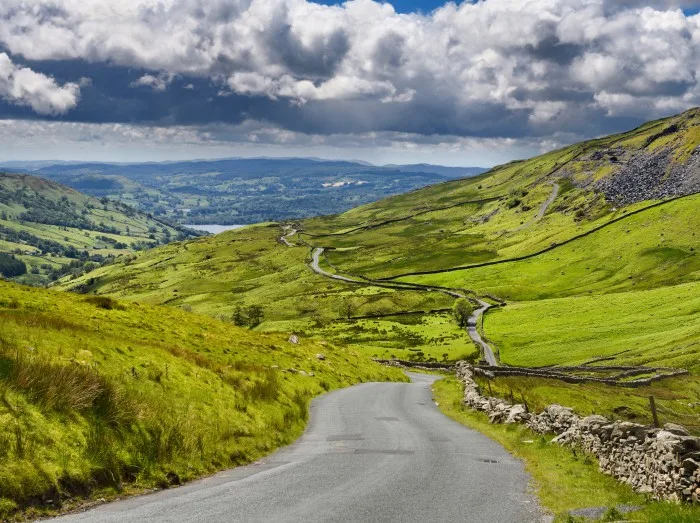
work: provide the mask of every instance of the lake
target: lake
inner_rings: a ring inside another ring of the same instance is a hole
[[[186,227],[197,230],[211,233],[212,234],[217,234],[223,232],[240,228],[245,225],[228,225],[208,224],[204,225],[190,224],[183,224],[184,227]]]

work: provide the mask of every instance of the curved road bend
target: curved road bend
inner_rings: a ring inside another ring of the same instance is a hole
[[[532,219],[526,223],[516,228],[509,231],[505,231],[505,233],[510,232],[518,232],[524,229],[541,220],[544,216],[549,208],[553,203],[557,197],[560,190],[560,186],[555,182],[550,182],[552,186],[552,191],[550,195],[545,202],[544,201],[539,210],[537,215]]]
[[[483,300],[477,299],[481,306],[473,312],[468,321],[467,332],[471,339],[483,350],[484,358],[490,366],[499,366],[498,361],[492,349],[482,338],[478,331],[477,326],[480,319],[485,312],[493,306]],[[311,269],[318,274],[328,278],[350,283],[363,284],[371,284],[371,280],[359,280],[344,276],[327,272],[319,266],[320,258],[324,251],[323,247],[315,247],[312,253]],[[455,297],[465,297],[464,295],[455,291],[449,291],[449,294]],[[405,286],[396,285],[394,288],[407,290]],[[382,286],[390,286],[393,284],[386,282],[382,282]]]
[[[484,301],[476,298],[480,305],[480,307],[474,311],[468,320],[467,331],[470,337],[483,351],[484,358],[490,366],[498,366],[499,364],[492,349],[483,339],[478,331],[477,327],[480,320],[484,313],[490,309],[492,305]]]
[[[285,229],[285,234],[280,237],[280,241],[288,247],[295,247],[296,245],[289,242],[288,238],[296,234],[298,231],[292,227],[286,226]]]
[[[60,518],[61,522],[119,523],[128,522],[305,522],[442,522],[515,523],[541,520],[538,505],[528,491],[528,477],[521,463],[509,455],[500,445],[444,416],[433,403],[430,387],[436,376],[412,374],[412,383],[367,383],[325,394],[312,403],[309,427],[298,442],[252,465],[230,470],[185,486],[103,505],[89,511]]]

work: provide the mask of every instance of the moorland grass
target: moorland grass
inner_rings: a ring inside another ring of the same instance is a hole
[[[302,339],[300,344],[289,343],[286,336],[255,333],[208,317],[171,308],[120,302],[108,297],[86,297],[0,282],[0,520],[20,511],[27,515],[50,513],[89,496],[106,496],[177,483],[220,469],[249,462],[296,438],[304,428],[309,399],[325,391],[363,381],[406,380],[398,370],[380,367],[353,351]]]

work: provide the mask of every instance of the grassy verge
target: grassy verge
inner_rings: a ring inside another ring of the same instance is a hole
[[[555,515],[555,521],[577,521],[568,512],[577,508],[596,507],[610,507],[608,514],[614,516],[613,508],[621,504],[637,505],[644,508],[629,515],[630,519],[635,521],[688,523],[697,521],[700,516],[700,507],[682,506],[664,503],[650,502],[644,497],[633,492],[631,488],[598,471],[597,462],[592,458],[562,447],[548,444],[549,439],[518,425],[491,425],[485,414],[462,407],[462,385],[454,378],[447,378],[434,383],[434,393],[435,399],[445,414],[468,427],[482,432],[502,445],[511,453],[524,461],[527,470],[532,477],[535,490],[543,508]]]
[[[122,303],[106,297],[80,296],[0,282],[0,519],[51,514],[89,498],[119,495],[175,484],[228,467],[248,463],[297,438],[304,429],[309,399],[326,391],[364,381],[406,380],[400,370],[381,367],[355,352],[301,339],[300,345],[287,342],[287,335],[264,335],[210,318],[173,308]]]

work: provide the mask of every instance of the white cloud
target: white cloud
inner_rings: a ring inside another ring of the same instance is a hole
[[[365,124],[379,129],[422,128],[432,134],[439,114],[476,123],[458,132],[504,136],[550,134],[556,121],[572,125],[584,115],[627,114],[637,105],[640,117],[700,103],[697,75],[700,65],[700,16],[685,16],[679,7],[698,7],[699,1],[538,0],[497,0],[449,3],[429,14],[397,14],[390,4],[364,0],[351,0],[339,6],[327,6],[304,0],[63,0],[3,0],[0,6],[0,44],[12,54],[31,60],[79,59],[151,70],[133,84],[164,92],[175,76],[208,78],[226,93],[271,99],[307,107],[322,103],[325,111],[339,110],[333,121],[343,121],[344,111],[366,112]],[[31,103],[45,113],[62,112],[60,100],[51,104]],[[51,91],[70,100],[73,83]],[[459,124],[447,121],[443,134]],[[483,122],[486,109],[495,116]]]
[[[58,85],[55,80],[45,75],[36,72],[29,68],[15,65],[6,53],[0,53],[0,97],[15,105],[30,106],[36,113],[44,115],[53,115],[62,114],[76,106],[80,93],[80,85],[73,83],[67,83],[62,86]]]
[[[162,73],[156,76],[149,74],[145,74],[135,81],[131,83],[131,87],[147,87],[157,92],[162,92],[166,90],[174,78],[174,75]]]

